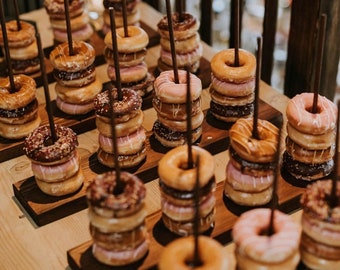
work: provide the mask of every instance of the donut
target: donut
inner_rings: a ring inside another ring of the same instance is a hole
[[[211,61],[211,70],[215,77],[221,81],[227,82],[238,83],[243,83],[248,82],[254,78],[256,69],[256,59],[254,55],[243,49],[239,49],[239,61],[240,65],[237,67],[234,66],[234,55],[235,49],[226,49],[228,50],[223,50],[214,55]]]
[[[175,40],[175,49],[176,53],[181,54],[183,54],[191,52],[195,50],[199,45],[201,40],[200,39],[200,35],[197,33],[194,34],[194,35],[184,40]],[[160,40],[160,42],[161,48],[167,51],[171,52],[171,44],[169,39],[161,37]]]
[[[94,109],[93,102],[94,101],[91,101],[87,103],[81,104],[69,103],[64,101],[60,98],[57,95],[56,100],[56,102],[57,108],[61,110],[63,112],[70,115],[84,115],[90,112]]]
[[[211,101],[218,106],[224,107],[234,107],[236,111],[236,108],[240,108],[242,106],[246,106],[249,104],[253,104],[255,97],[255,96],[254,92],[248,95],[239,97],[232,97],[224,95],[221,94],[214,89],[215,88],[209,87],[209,92],[211,97]],[[225,104],[229,105],[225,106]]]
[[[176,53],[176,62],[179,68],[184,68],[187,66],[193,65],[199,61],[203,53],[203,47],[201,43],[199,43],[197,47],[193,50],[187,53]],[[162,62],[169,66],[173,66],[172,57],[171,51],[167,51],[162,48],[161,49],[160,54],[160,58]]]
[[[288,103],[286,109],[286,114],[289,124],[299,131],[306,134],[318,135],[326,133],[332,130],[336,127],[337,110],[337,106],[333,102],[329,100],[324,96],[318,95],[317,113],[312,113],[312,109],[314,97],[314,93],[302,93],[293,97]]]
[[[241,83],[236,83],[225,81],[223,81],[219,80],[212,72],[211,77],[211,85],[210,89],[215,91],[220,94],[229,97],[242,97],[247,96],[254,93],[255,85],[255,77],[252,78],[248,81]]]
[[[147,75],[148,71],[148,70],[147,66],[145,62],[142,62],[134,66],[124,67],[120,67],[120,75],[121,83],[125,83],[126,84],[135,82],[143,80]],[[117,80],[116,75],[115,66],[109,65],[108,64],[107,70],[107,74],[110,79],[114,81],[116,81]]]
[[[73,37],[73,31],[76,31],[83,28],[86,24],[87,26],[90,20],[90,19],[87,12],[84,12],[79,15],[70,19],[70,20],[72,35]],[[50,18],[50,21],[52,29],[56,30],[60,30],[67,31],[67,27],[66,20],[54,19]]]
[[[51,133],[49,125],[44,125],[39,127],[32,132],[25,138],[24,145],[24,150],[29,159],[34,162],[48,164],[48,165],[59,164],[68,159],[69,155],[75,150],[78,145],[77,135],[72,129],[59,125],[55,125],[55,129],[57,137],[57,139],[52,145],[51,141]]]
[[[140,81],[129,83],[125,83],[127,84],[122,83],[122,88],[129,88],[136,92],[139,96],[143,98],[147,96],[152,93],[153,89],[153,83],[155,79],[153,75],[149,72],[148,72],[145,77]],[[114,85],[115,85],[114,81],[113,84]]]
[[[118,52],[119,66],[121,67],[125,67],[134,66],[139,64],[143,62],[147,53],[147,52],[146,48],[142,48],[144,49],[135,52],[129,53],[122,53]],[[114,51],[107,47],[105,47],[104,51],[104,55],[106,62],[110,65],[115,66],[114,59]]]
[[[193,236],[189,236],[185,237],[182,237],[173,241],[164,248],[160,256],[158,264],[158,268],[161,270],[167,270],[172,269],[183,270],[190,269],[194,259],[193,258],[195,243]],[[223,250],[223,246],[215,240],[207,236],[201,235],[198,238],[198,245],[201,263],[203,263],[198,268],[203,270],[206,269],[232,269],[232,264]]]
[[[123,6],[121,1],[113,0],[103,0],[103,5],[105,9],[110,9],[108,8],[113,7],[115,12],[120,13],[124,12],[123,11]],[[126,12],[129,13],[133,12],[136,8],[138,3],[138,0],[126,0]]]
[[[65,12],[64,1],[62,0],[44,0],[44,7],[50,18],[62,20],[66,18]],[[84,0],[71,0],[69,4],[69,14],[70,18],[76,17],[77,16],[83,13],[85,5],[85,4]]]
[[[159,162],[158,167],[158,173],[161,180],[168,186],[179,190],[183,190],[190,191],[194,190],[196,181],[196,168],[186,169],[188,160],[188,145],[184,145],[172,149],[167,152],[162,158]],[[200,147],[196,146],[192,146],[193,160],[196,160],[199,155],[200,159],[199,178],[199,183],[201,187],[206,185],[214,174],[215,165],[214,160],[211,154],[206,150]]]
[[[37,128],[38,128],[42,121],[39,115],[36,114],[34,118],[24,123],[18,124],[14,124],[10,123],[0,122],[0,136],[4,138],[11,139],[20,139],[24,138],[31,132]]]
[[[136,26],[139,27],[139,23],[141,15],[141,13],[138,7],[127,13],[127,24],[132,26]],[[103,30],[104,33],[108,33],[111,29],[110,25],[111,23],[110,18],[110,14],[108,9],[105,9],[103,13],[103,17],[104,21]],[[115,11],[115,24],[116,28],[124,27],[124,23],[123,14]]]
[[[35,29],[33,25],[27,22],[20,20],[20,24],[21,28],[22,29],[18,30],[17,20],[12,20],[7,22],[6,23],[6,30],[8,42],[8,47],[13,48],[17,48],[26,47],[33,43],[35,39]],[[4,42],[2,30],[0,30],[0,45],[4,47]]]
[[[32,121],[38,117],[39,117],[38,112],[38,101],[35,97],[30,103],[23,107],[12,110],[7,110],[0,108],[0,122],[6,124],[13,124],[15,125],[27,123],[27,122]]]
[[[302,228],[301,255],[302,262],[308,267],[312,269],[337,269],[340,264],[340,247],[339,243],[340,235],[340,219],[338,214],[339,210],[339,200],[334,206],[330,204],[330,196],[333,183],[332,180],[318,180],[308,185],[301,197],[300,201],[303,211],[301,221]],[[338,182],[336,185],[336,196],[339,197],[340,193],[340,186]]]
[[[174,39],[177,40],[184,40],[193,36],[196,34],[199,28],[200,24],[196,17],[189,13],[183,12],[180,17],[180,14],[176,12],[171,14],[172,20],[173,26],[172,24],[173,29]],[[170,39],[168,20],[167,16],[164,16],[158,23],[157,25],[158,31],[163,38]]]
[[[235,244],[235,253],[238,267],[241,269],[262,269],[265,267],[276,269],[296,269],[300,259],[299,248],[301,230],[300,225],[296,223],[287,215],[275,209],[273,224],[274,233],[271,235],[266,235],[269,226],[271,210],[266,208],[258,208],[244,212],[238,219],[233,226],[232,233],[232,237]]]
[[[269,162],[273,161],[277,150],[278,140],[278,128],[266,120],[258,119],[258,123],[257,130],[258,128],[259,139],[253,138],[252,136],[253,122],[253,118],[245,119],[241,118],[236,121],[232,126],[229,131],[230,141],[231,146],[235,149],[239,156],[249,161],[261,163]]]
[[[34,39],[30,45],[23,47],[9,47],[9,51],[10,57],[12,60],[26,60],[33,59],[38,57],[38,49],[36,40]]]
[[[64,43],[60,44],[52,50],[49,56],[51,63],[55,69],[61,70],[69,72],[75,72],[80,71],[85,69],[89,66],[94,63],[95,57],[95,51],[92,45],[86,42],[82,41],[73,41],[73,45],[74,55],[70,55],[68,43]]]
[[[171,71],[164,71],[155,79],[154,84],[154,88],[156,96],[163,102],[168,103],[186,103],[187,82],[186,75],[186,70],[178,70],[178,75],[179,83],[175,83],[174,72],[173,70]],[[202,84],[200,79],[196,76],[194,74],[190,74],[190,92],[191,100],[195,100],[200,97],[202,89]]]
[[[213,116],[217,119],[228,123],[233,123],[237,121],[238,119],[243,118],[248,118],[252,117],[254,109],[254,103],[252,102],[245,105],[235,106],[222,105],[217,103],[212,100],[211,99],[210,106],[210,111]]]
[[[91,37],[93,35],[94,31],[91,25],[89,24],[85,24],[84,26],[78,29],[74,30],[72,30],[72,37],[73,41],[88,41]],[[53,35],[56,42],[56,44],[58,44],[68,42],[68,34],[66,29],[52,29]]]
[[[128,28],[128,35],[129,36],[125,37],[124,28],[122,27],[116,29],[117,46],[119,53],[130,53],[137,52],[142,50],[147,46],[149,42],[149,38],[148,35],[141,27],[129,25]],[[106,46],[113,50],[112,39],[112,33],[110,32],[108,33],[107,33],[104,39],[104,44],[105,42]]]
[[[89,84],[95,81],[96,78],[95,65],[93,64],[91,65],[85,69],[77,72],[70,72],[54,69],[53,72],[53,76],[59,85],[69,87],[81,87]]]

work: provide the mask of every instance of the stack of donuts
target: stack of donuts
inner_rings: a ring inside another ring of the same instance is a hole
[[[90,112],[94,109],[93,102],[96,95],[102,91],[102,84],[96,76],[95,65],[95,50],[89,43],[82,41],[72,41],[74,54],[70,55],[69,46],[67,42],[60,44],[54,48],[50,54],[50,61],[54,69],[53,74],[56,80],[55,91],[57,96],[56,101],[57,107],[64,112],[71,115],[82,115]]]
[[[93,35],[94,31],[90,23],[90,19],[88,14],[85,8],[85,0],[73,0],[69,2],[69,12],[71,29],[72,39],[78,41],[87,41]],[[56,43],[63,43],[68,41],[67,27],[65,11],[64,0],[44,0],[44,6],[47,13],[49,17],[52,30],[54,38]]]
[[[172,232],[178,235],[186,236],[194,233],[194,228],[196,207],[195,203],[196,181],[196,174],[197,168],[188,168],[188,145],[183,145],[172,149],[165,154],[161,159],[158,165],[158,171],[161,196],[161,200],[162,220],[165,226]],[[215,203],[216,201],[214,193],[216,185],[214,171],[215,165],[213,157],[208,151],[197,146],[192,147],[193,160],[197,160],[198,155],[200,159],[199,176],[199,195],[198,208],[199,214],[198,229],[199,233],[203,233],[213,227],[215,219]]]
[[[301,246],[300,246],[302,262],[310,269],[326,270],[331,269],[340,269],[340,206],[339,202],[340,194],[340,184],[337,182],[336,193],[337,201],[333,207],[330,200],[332,185],[332,180],[320,180],[308,185],[301,198],[301,201],[303,212],[301,221],[302,227]]]
[[[32,161],[31,166],[37,185],[42,192],[48,195],[55,196],[64,196],[76,192],[82,185],[84,181],[84,176],[79,163],[79,157],[77,149],[78,143],[77,136],[72,129],[59,125],[55,125],[57,140],[53,143],[51,132],[49,125],[43,125],[36,129],[27,136],[24,142],[24,149],[26,156]]]
[[[136,176],[124,171],[120,172],[120,178],[121,190],[115,191],[118,185],[115,171],[99,175],[90,183],[87,189],[86,196],[88,204],[88,214],[90,222],[90,232],[93,240],[92,253],[97,260],[105,264],[113,266],[121,266],[135,262],[142,258],[147,252],[149,247],[149,238],[145,221],[146,212],[144,208],[144,201],[146,194],[146,189],[142,181]]]
[[[124,23],[123,14],[123,1],[121,0],[103,0],[104,11],[103,16],[104,20],[103,29],[103,33],[106,33],[105,34],[109,32],[111,28],[109,8],[113,8],[114,9],[115,21],[116,28],[118,28],[123,27]],[[126,0],[126,15],[127,25],[130,25],[139,26],[140,16],[140,11],[138,7],[138,2],[141,0]]]
[[[141,163],[146,157],[146,133],[144,127],[142,126],[144,117],[143,111],[141,109],[142,99],[134,90],[126,88],[122,88],[122,100],[118,100],[118,94],[117,89],[112,89],[113,101],[113,111],[115,115],[115,130],[117,143],[119,167],[128,168],[133,167]],[[106,90],[96,96],[94,103],[96,116],[96,125],[99,132],[99,147],[97,157],[100,163],[108,167],[115,168],[113,140],[111,122],[109,90]]]
[[[18,25],[16,20],[12,20],[6,23],[6,29],[10,59],[12,67],[13,74],[24,74],[28,75],[40,71],[40,62],[38,54],[38,49],[36,40],[35,35],[36,31],[33,25],[29,23],[24,21],[20,21],[20,25],[21,29],[18,29]],[[3,48],[5,45],[2,30],[0,28],[0,44]]]
[[[116,36],[118,53],[120,80],[123,88],[130,88],[134,90],[142,97],[143,97],[150,93],[153,89],[153,85],[154,77],[148,72],[148,68],[144,60],[147,53],[146,47],[149,42],[149,38],[146,32],[141,28],[137,26],[128,26],[128,35],[125,37],[124,28],[122,27],[116,29]],[[106,45],[104,53],[105,58],[108,65],[107,70],[108,76],[113,83],[117,82],[112,39],[112,33],[111,31],[106,34],[104,41]]]
[[[237,264],[237,269],[242,270],[274,269],[296,270],[300,260],[300,254],[299,249],[301,233],[301,226],[292,220],[290,216],[283,213],[275,209],[273,220],[273,234],[268,233],[270,221],[271,210],[266,208],[257,208],[246,212],[241,215],[233,226],[232,233],[232,237],[235,244],[235,253]]]
[[[174,78],[174,71],[170,70],[168,71],[164,71],[155,79],[154,84],[155,95],[153,99],[153,106],[157,113],[157,119],[153,126],[153,132],[157,140],[163,145],[170,148],[179,146],[185,144],[187,140],[187,132],[191,132],[192,140],[194,142],[198,140],[202,133],[202,124],[204,119],[204,115],[201,106],[201,100],[202,84],[200,79],[193,74],[190,74],[190,89],[191,115],[187,115],[186,108],[187,79],[185,70],[178,70],[179,83],[175,83]],[[192,131],[187,131],[187,117],[191,117],[192,125]]]
[[[256,71],[256,59],[254,55],[242,49],[239,49],[239,66],[234,66],[235,49],[227,49],[227,50],[223,50],[214,55],[211,61],[211,77],[210,96],[211,94],[210,110],[211,114],[221,121],[228,122],[234,122],[240,118],[248,118],[253,114],[254,106],[255,73]]]
[[[0,78],[0,136],[9,139],[21,139],[27,136],[32,131],[40,125],[41,121],[38,111],[38,102],[36,96],[36,84],[33,78],[23,74],[21,75],[14,75],[14,79],[15,89],[11,89],[9,77],[4,78]]]
[[[335,150],[336,121],[337,115],[337,106],[325,97],[318,95],[317,112],[312,114],[314,93],[302,93],[292,98],[289,102],[286,109],[287,125],[286,150],[283,157],[283,166],[294,178],[306,181],[310,181],[320,179],[328,175],[332,172],[334,165],[333,158]]]
[[[189,67],[191,72],[195,74],[198,70],[200,65],[200,60],[203,53],[203,49],[200,37],[198,31],[200,24],[199,20],[191,14],[187,13],[173,13],[172,16],[173,31],[175,46],[176,63],[179,69]],[[167,16],[164,16],[157,25],[161,37],[160,40],[161,49],[160,53],[160,57],[158,61],[158,67],[161,72],[167,70],[172,70],[173,68],[170,38],[168,22]]]
[[[252,137],[253,123],[253,118],[239,118],[232,126],[229,132],[230,142],[229,152],[230,158],[227,164],[226,171],[226,177],[224,185],[224,194],[233,201],[239,205],[252,206],[257,206],[264,205],[272,199],[274,174],[276,165],[274,161],[278,143],[279,136],[278,128],[266,120],[258,119],[258,130],[259,138]]]
[[[200,266],[193,266],[194,260],[195,241],[193,236],[182,237],[173,241],[165,247],[161,254],[158,265],[158,270],[181,269],[195,269],[195,268],[204,270],[205,269],[217,269],[226,270],[235,269],[230,260],[228,260],[227,254],[223,250],[223,246],[218,242],[212,238],[201,234],[198,238],[198,247],[200,259]]]

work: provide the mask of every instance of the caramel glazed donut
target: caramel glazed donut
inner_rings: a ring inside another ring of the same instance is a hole
[[[301,233],[301,226],[292,220],[290,216],[275,209],[273,226],[274,232],[270,236],[268,233],[271,211],[269,208],[257,208],[245,212],[240,216],[234,225],[232,232],[232,237],[235,244],[235,252],[237,264],[237,269],[244,270],[254,270],[271,269],[276,270],[283,269],[292,270],[296,268],[300,260],[299,246]]]
[[[157,119],[153,126],[153,132],[157,140],[164,146],[172,148],[185,144],[187,139],[187,126],[186,97],[187,87],[186,70],[178,70],[179,83],[174,83],[174,75],[173,71],[163,71],[155,80],[154,85],[155,95],[153,99],[153,106],[157,113]],[[201,98],[202,85],[200,80],[195,74],[190,74],[190,82],[191,84],[190,95],[192,106],[191,114],[190,116],[192,120],[192,129],[191,133],[193,142],[197,141],[200,137],[202,133],[202,124],[204,119],[204,115],[201,108]]]
[[[266,120],[258,119],[258,126],[259,140],[252,137],[253,121],[252,117],[247,119],[241,118],[234,123],[229,132],[230,140],[229,154],[230,158],[226,168],[226,177],[224,185],[224,194],[233,201],[239,205],[254,206],[264,205],[272,199],[272,194],[275,164],[274,159],[277,149],[279,133],[278,128]]]
[[[120,167],[125,168],[133,167],[141,163],[146,157],[146,135],[145,130],[142,126],[144,117],[143,111],[141,109],[142,99],[135,91],[127,88],[122,88],[122,100],[118,101],[118,94],[117,89],[112,89],[114,103],[113,104],[113,110],[115,114],[115,129],[117,140],[118,156],[118,160]],[[113,144],[112,139],[112,135],[109,94],[109,89],[97,95],[95,99],[94,104],[96,116],[96,125],[99,132],[99,147],[97,155],[98,161],[104,165],[111,168],[115,167]]]
[[[340,210],[339,199],[333,208],[330,205],[330,200],[332,185],[332,180],[320,180],[308,185],[301,198],[301,203],[303,210],[302,218],[301,222],[302,226],[302,232],[300,248],[302,261],[308,268],[324,270],[329,269],[340,269],[340,223],[339,208]],[[337,182],[336,193],[336,197],[339,198],[340,194],[340,186]]]
[[[89,207],[88,214],[90,222],[90,232],[93,240],[92,253],[97,260],[107,265],[118,266],[132,263],[140,259],[147,253],[149,246],[149,237],[145,223],[146,212],[144,205],[144,201],[146,194],[146,189],[143,182],[136,176],[127,172],[122,171],[120,175],[120,180],[122,184],[121,190],[116,191],[117,185],[116,176],[116,172],[112,171],[96,176],[94,180],[90,183],[86,191],[86,196]]]
[[[237,67],[234,66],[234,49],[228,49],[215,54],[211,61],[211,68],[212,72],[211,77],[210,96],[211,94],[210,111],[216,118],[225,122],[235,122],[237,119],[250,117],[253,113],[253,109],[255,82],[256,60],[254,55],[242,49],[239,50],[239,61],[240,65]]]
[[[15,91],[11,91],[10,81],[8,77],[4,78],[0,78],[0,136],[9,139],[21,139],[27,136],[32,131],[40,125],[41,121],[38,111],[38,102],[36,96],[36,84],[33,78],[23,74],[21,75],[15,75],[14,77]]]
[[[336,118],[337,114],[337,106],[331,101],[320,95],[318,96],[317,113],[311,113],[313,103],[314,93],[302,93],[292,98],[289,102],[286,109],[287,120],[287,125],[286,150],[284,154],[283,165],[292,176],[298,179],[309,181],[320,179],[327,176],[332,172],[334,165],[333,157],[335,152]]]
[[[150,41],[148,35],[142,28],[135,26],[128,26],[128,36],[125,37],[124,27],[116,29],[118,53],[120,72],[120,79],[122,84],[122,88],[131,88],[137,92],[142,97],[148,95],[153,89],[154,76],[150,73],[144,60],[147,53],[146,47]],[[104,53],[105,58],[108,65],[107,70],[108,76],[114,83],[117,80],[114,60],[114,55],[112,41],[112,33],[110,32],[106,34],[104,41],[106,45]]]
[[[35,37],[35,29],[33,25],[24,21],[20,21],[21,30],[18,30],[18,26],[16,20],[11,20],[13,21],[6,22],[6,29],[8,40],[8,44],[12,66],[13,74],[31,74],[40,70],[40,61],[38,55],[38,49]],[[2,30],[0,28],[0,44],[3,48],[4,44]]]
[[[173,241],[165,247],[161,254],[158,265],[158,270],[170,270],[168,269],[184,270],[193,269],[191,265],[195,262],[193,257],[195,245],[194,247],[195,240],[193,236],[186,237],[182,237]],[[198,242],[200,253],[200,258],[202,265],[199,265],[198,269],[206,270],[217,269],[234,269],[232,264],[228,258],[223,250],[223,246],[218,242],[212,238],[207,236],[201,235],[198,238]]]
[[[195,204],[194,197],[196,181],[196,168],[188,169],[188,161],[187,157],[188,153],[187,145],[183,145],[172,149],[165,154],[161,159],[158,166],[159,182],[161,194],[161,199],[162,219],[166,227],[175,234],[182,235],[188,235],[193,233],[193,225],[195,213]],[[214,160],[211,154],[206,150],[197,146],[193,146],[192,150],[193,154],[193,160],[197,160],[198,155],[200,157],[199,180],[200,191],[199,206],[200,217],[199,220],[199,232],[204,232],[210,229],[214,225],[215,209],[215,204],[216,200],[214,195],[215,183],[214,169],[215,167]]]
[[[93,110],[93,101],[96,95],[102,91],[102,84],[96,76],[95,69],[95,50],[91,44],[81,41],[73,41],[74,54],[70,56],[68,43],[63,43],[57,46],[50,54],[50,60],[53,67],[54,67],[53,74],[56,80],[55,91],[57,96],[56,101],[57,107],[62,111],[68,114],[75,115],[85,114]]]
[[[72,129],[59,125],[55,125],[57,140],[53,142],[49,125],[44,125],[37,128],[27,136],[24,142],[24,149],[26,156],[30,159],[32,163],[31,167],[37,184],[40,190],[44,193],[53,196],[64,196],[75,192],[80,189],[84,181],[84,176],[82,170],[79,165],[79,157],[76,148],[78,145],[77,137]]]

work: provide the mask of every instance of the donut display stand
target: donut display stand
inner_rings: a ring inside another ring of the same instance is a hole
[[[86,179],[84,184],[81,189],[77,192],[68,196],[57,198],[43,194],[35,182],[34,177],[24,179],[13,184],[13,190],[15,196],[22,206],[32,218],[38,226],[42,226],[66,216],[86,208],[87,206],[85,198],[86,183],[96,175],[110,170],[110,168],[104,166],[98,161],[96,153],[89,155],[83,155],[80,163]],[[202,125],[204,132],[199,140],[198,145],[206,149],[213,154],[227,150],[229,145],[228,136],[228,126],[215,119],[208,110],[204,111],[205,119]],[[145,183],[149,182],[157,178],[157,167],[159,159],[170,149],[161,145],[155,138],[151,131],[148,131],[146,142],[147,155],[146,159],[143,163],[136,167],[127,170],[130,172],[137,174]],[[282,120],[282,115],[268,104],[260,101],[259,117],[267,119],[271,121],[275,124],[279,125]]]

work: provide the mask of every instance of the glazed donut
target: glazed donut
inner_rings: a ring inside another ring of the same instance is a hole
[[[59,182],[47,182],[43,180],[36,178],[35,179],[37,185],[40,190],[44,193],[53,196],[62,196],[67,195],[73,193],[77,191],[82,187],[84,180],[84,176],[81,169],[78,172],[69,178],[66,179]]]
[[[25,47],[21,47],[11,48],[10,46],[9,50],[10,58],[13,60],[27,60],[32,59],[38,57],[38,49],[37,44],[35,38],[32,43]]]
[[[58,19],[61,20],[66,18],[64,5],[64,1],[62,0],[44,0],[44,7],[46,10],[50,18],[54,19]],[[83,13],[85,4],[84,0],[72,0],[69,5],[69,9],[70,17],[71,18],[75,17]]]
[[[104,218],[110,218],[128,216],[140,210],[140,207],[146,195],[146,189],[143,182],[136,176],[123,170],[120,175],[120,179],[123,185],[123,191],[118,194],[114,194],[113,191],[117,185],[116,174],[115,170],[103,174],[97,175],[89,185],[86,192],[86,197],[90,205],[91,210],[90,215],[97,216],[101,216]],[[128,231],[128,229],[120,226],[117,231]],[[98,228],[105,227],[101,223],[99,227],[91,224]],[[99,209],[103,209],[105,212],[99,212]],[[135,224],[140,224],[140,222],[132,222]],[[133,224],[129,224],[133,228]],[[107,228],[103,228],[107,231]]]
[[[101,92],[102,88],[102,84],[98,78],[96,78],[93,82],[84,86],[78,87],[70,87],[64,86],[58,83],[55,84],[55,87],[56,95],[65,102],[67,103],[82,104],[88,104],[89,102],[93,102],[94,98]]]
[[[125,83],[126,84],[135,82],[143,80],[147,75],[148,71],[148,68],[145,62],[142,62],[138,64],[138,65],[126,67],[121,67],[120,70],[120,75],[121,83]],[[115,81],[117,80],[116,76],[115,67],[111,65],[108,65],[107,70],[107,74],[108,76],[111,80]]]
[[[165,154],[159,162],[158,168],[158,172],[159,176],[166,185],[179,190],[185,190],[190,191],[194,190],[196,181],[196,168],[188,169],[184,169],[187,165],[187,149],[188,145],[183,145],[170,150]],[[197,156],[200,156],[200,166],[199,171],[200,177],[199,181],[201,187],[207,184],[211,178],[214,174],[214,170],[215,166],[214,160],[211,154],[206,150],[200,147],[196,146],[192,146],[193,160],[196,160]]]
[[[135,82],[126,84],[122,84],[122,87],[125,88],[129,88],[134,91],[141,97],[145,97],[150,94],[153,90],[153,83],[155,78],[154,77],[150,72],[148,72],[145,78],[140,81]]]
[[[122,168],[132,168],[138,165],[144,161],[146,159],[147,153],[145,145],[143,145],[142,149],[138,152],[133,154],[127,155],[119,155],[118,158],[119,166]],[[105,152],[100,148],[99,147],[97,154],[97,158],[99,162],[107,167],[111,168],[115,168],[115,158],[113,154]]]
[[[15,91],[11,92],[10,82],[9,81],[9,77],[4,78],[0,78],[0,108],[4,110],[15,110],[26,106],[36,98],[36,84],[34,79],[26,75],[23,74],[14,76]]]
[[[94,31],[91,25],[89,24],[85,24],[83,27],[76,30],[72,30],[72,35],[73,41],[86,41],[90,39],[94,32]],[[68,42],[68,37],[67,30],[59,29],[52,29],[53,35],[56,42],[57,40],[57,43],[63,43]]]
[[[238,97],[234,97],[226,96],[221,94],[216,91],[211,86],[209,90],[209,91],[211,98],[212,101],[216,104],[223,106],[225,105],[230,107],[235,106],[245,106],[245,105],[253,103],[255,98],[255,94],[254,92],[246,96]]]
[[[159,270],[167,270],[171,269],[182,270],[186,270],[191,268],[191,263],[193,262],[194,246],[195,241],[193,236],[189,236],[187,237],[182,237],[173,241],[165,247],[160,256],[158,266]],[[223,246],[215,240],[207,236],[199,235],[198,241],[200,256],[202,263],[198,268],[203,270],[206,269],[231,269],[231,263],[227,256],[223,250]]]
[[[142,98],[134,91],[128,88],[122,88],[121,91],[122,97],[122,101],[118,100],[118,93],[115,87],[112,92],[114,102],[113,103],[113,110],[115,114],[116,118],[120,118],[126,115],[128,115],[134,112],[139,112],[141,108],[142,102]],[[97,115],[104,116],[108,118],[110,117],[110,105],[109,92],[110,91],[106,90],[96,96],[94,103],[95,110]],[[121,121],[125,122],[129,120],[129,118]]]
[[[232,82],[222,81],[216,78],[212,72],[211,77],[211,87],[210,89],[215,91],[222,95],[229,97],[240,97],[247,96],[254,93],[255,85],[255,77],[246,82],[240,83],[237,84]]]
[[[264,234],[268,228],[270,220],[271,210],[267,208],[257,208],[243,213],[238,219],[234,225],[232,232],[232,237],[236,247],[235,252],[238,266],[241,269],[261,269],[265,266],[275,269],[295,269],[299,262],[300,257],[299,252],[299,246],[301,230],[299,224],[295,223],[289,216],[275,209],[273,227],[274,225],[274,234],[269,236]]]
[[[177,85],[174,80],[174,73],[173,69],[168,71],[164,71],[155,79],[154,84],[154,88],[156,96],[163,102],[168,103],[186,103],[187,82],[186,77],[186,70],[178,70],[179,83]],[[190,74],[190,86],[191,100],[195,100],[200,97],[202,90],[202,85],[201,81],[198,77],[193,74]]]
[[[141,14],[139,9],[137,8],[135,8],[135,9],[127,14],[127,23],[130,27],[131,26],[139,27],[139,22]],[[104,33],[108,33],[111,30],[110,25],[110,17],[109,10],[106,10],[105,8],[103,15],[104,21]],[[124,23],[123,16],[118,13],[117,13],[115,17],[115,22],[116,28],[120,28],[124,26]],[[106,26],[107,29],[105,29]]]
[[[143,110],[139,110],[137,115],[126,122],[118,123],[115,126],[115,130],[117,138],[118,137],[126,136],[134,132],[142,126],[144,118]],[[110,118],[105,117],[97,116],[95,122],[96,122],[96,126],[99,132],[105,136],[108,137],[112,137],[112,131],[111,122]]]
[[[331,147],[330,147],[326,149],[318,150],[308,150],[302,147],[298,144],[296,143],[287,136],[286,139],[286,150],[291,157],[295,160],[299,161],[300,162],[312,164],[318,164],[326,162],[332,159],[335,153],[335,146],[333,143]]]
[[[181,40],[175,40],[175,49],[176,53],[181,54],[183,54],[191,52],[195,50],[199,45],[201,40],[200,39],[200,35],[197,33],[196,32],[193,36],[188,38],[189,39]],[[162,48],[166,51],[172,52],[171,51],[171,47],[170,40],[166,38],[161,37],[160,40],[160,44]]]
[[[142,50],[130,53],[118,53],[119,62],[119,66],[121,67],[125,67],[134,66],[139,64],[143,62],[145,58],[147,52],[147,48],[142,49]],[[107,47],[104,50],[104,55],[106,62],[110,65],[115,66],[114,59],[114,54],[113,50],[112,50]]]
[[[221,81],[236,83],[243,83],[251,81],[254,78],[256,69],[256,59],[254,55],[245,50],[241,49],[239,51],[239,61],[240,65],[238,67],[234,67],[234,55],[235,49],[226,49],[228,50],[223,50],[214,55],[211,61],[211,70],[215,77]]]
[[[141,127],[134,132],[126,136],[118,137],[116,138],[117,142],[118,154],[121,155],[131,155],[136,153],[140,151],[144,146],[146,139],[146,133],[144,128],[142,127]],[[114,154],[113,147],[112,137],[107,137],[100,133],[99,134],[99,145],[102,150],[108,153]]]
[[[93,101],[83,104],[67,103],[57,96],[56,101],[57,108],[58,108],[63,112],[70,115],[82,115],[86,114],[90,112],[94,109]]]
[[[147,46],[149,42],[149,38],[147,33],[140,27],[130,25],[129,27],[128,25],[128,35],[129,36],[125,37],[124,28],[122,27],[116,29],[117,43],[117,45],[119,53],[131,53],[143,50]],[[113,50],[112,39],[112,33],[110,32],[108,33],[107,33],[104,39],[106,46]]]
[[[178,120],[180,121],[168,119],[160,115],[158,115],[158,121],[165,126],[172,130],[178,131],[181,132],[187,132],[187,121],[185,120]],[[195,115],[190,116],[192,120],[192,129],[196,129],[202,125],[204,118],[204,113],[201,111],[200,111]]]
[[[70,154],[75,150],[78,145],[77,135],[72,129],[59,125],[55,125],[55,129],[58,140],[52,144],[47,143],[51,138],[51,133],[49,125],[44,125],[39,127],[32,132],[25,138],[24,145],[24,150],[27,156],[34,162],[40,163],[41,162],[47,165],[62,163],[65,159],[67,160]]]
[[[183,145],[187,142],[187,133],[185,132],[181,132],[170,129],[162,124],[160,121],[156,120],[153,126],[153,133],[155,137],[163,146],[167,147],[172,148]],[[192,130],[191,132],[192,138],[192,142],[194,142],[198,141],[202,134],[202,125],[197,128]]]
[[[182,17],[180,17],[179,13],[172,13],[172,18],[174,39],[177,40],[184,40],[195,35],[197,32],[199,28],[200,24],[196,17],[191,14],[187,13],[182,13]],[[170,39],[169,31],[168,20],[167,16],[164,16],[159,22],[157,25],[158,29],[158,31],[163,38]]]
[[[300,252],[303,259],[303,264],[307,267],[309,267],[307,269],[329,270],[330,269],[339,269],[340,265],[340,260],[330,260],[319,257],[305,250],[301,250]]]
[[[68,43],[63,43],[59,45],[54,49],[52,51],[49,56],[51,63],[55,69],[61,70],[69,72],[75,72],[83,70],[94,63],[95,57],[95,51],[92,45],[86,42],[80,41],[73,41],[73,47],[75,54],[70,56]]]
[[[79,156],[77,151],[74,151],[70,156],[68,160],[63,163],[54,165],[46,165],[39,163],[32,162],[31,164],[31,168],[33,173],[36,178],[48,183],[59,182],[67,179],[74,175],[79,169],[79,163],[80,161]]]
[[[326,132],[326,133],[314,135],[309,133],[303,133],[298,130],[292,126],[290,122],[287,122],[286,129],[287,127],[287,132],[290,139],[304,148],[308,150],[321,150],[326,149],[332,146],[335,142],[336,130],[334,129]]]
[[[11,139],[20,139],[24,138],[31,132],[37,128],[38,128],[41,123],[41,119],[39,115],[38,114],[35,118],[27,122],[20,124],[12,124],[1,122],[0,123],[0,136],[4,138]]]
[[[76,17],[70,18],[71,30],[72,32],[84,28],[84,26],[89,24],[90,20],[89,16],[87,12],[84,12]],[[50,18],[51,27],[56,30],[62,30],[67,31],[67,27],[66,20],[54,19]]]
[[[311,112],[313,104],[314,93],[302,93],[294,97],[288,102],[286,110],[286,114],[288,122],[297,130],[303,133],[307,134],[318,135],[326,133],[332,130],[336,127],[337,110],[337,106],[332,102],[325,97],[318,95],[317,113],[313,113]]]
[[[272,162],[274,159],[277,150],[278,140],[278,128],[266,120],[258,119],[258,131],[260,139],[252,138],[253,118],[245,119],[241,118],[235,122],[232,126],[229,131],[230,140],[230,144],[241,157],[246,160],[259,163]]]
[[[33,25],[29,23],[24,21],[20,21],[21,29],[22,30],[18,30],[17,24],[17,20],[12,20],[8,22],[6,22],[6,28],[8,43],[8,47],[13,48],[26,47],[32,43],[35,39],[35,29]],[[0,28],[0,45],[4,47],[4,41],[2,31]]]
[[[161,101],[160,100],[157,96],[155,96],[152,101],[152,103],[154,108],[157,112],[157,114],[164,118],[166,118],[172,120],[181,120],[183,121],[187,119],[186,107],[186,103],[182,104],[165,103]],[[201,110],[201,98],[192,101],[191,104],[191,114],[189,115],[194,115],[198,114]]]

